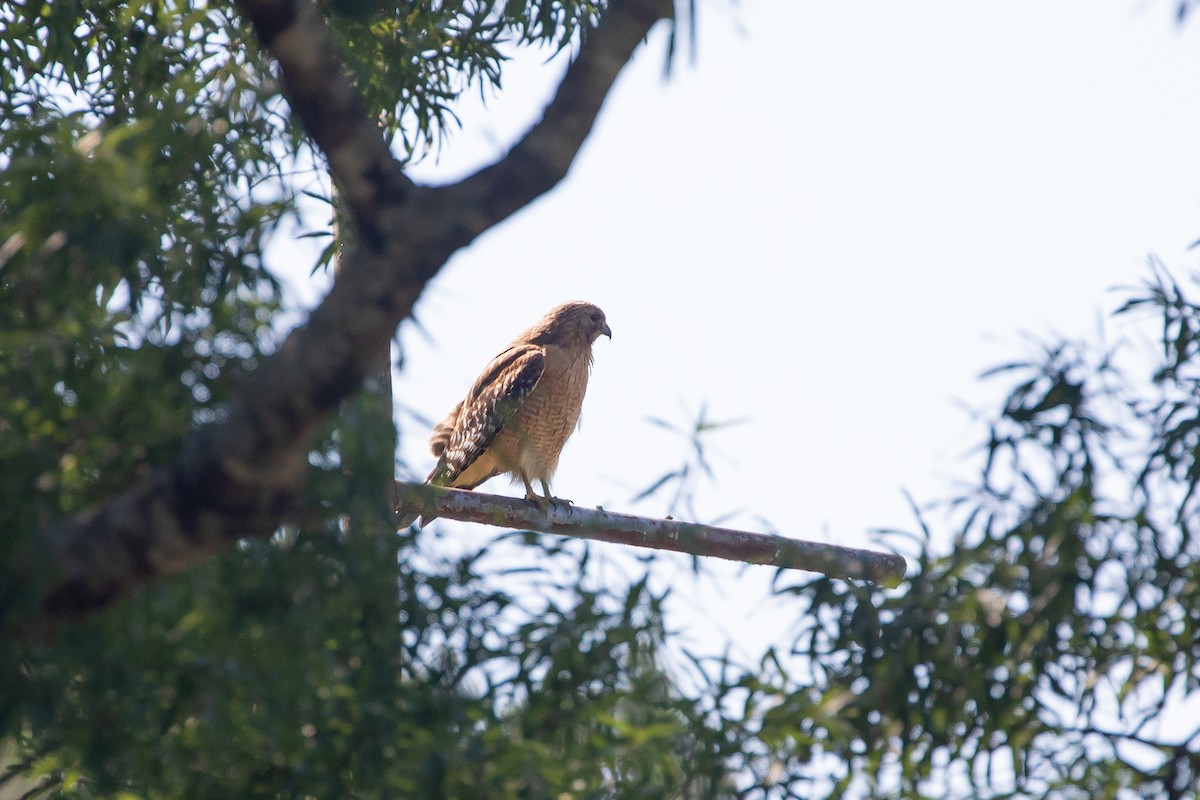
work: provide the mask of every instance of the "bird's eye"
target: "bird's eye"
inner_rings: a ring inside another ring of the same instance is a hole
[[[591,315],[591,321],[598,324],[601,320],[601,315],[594,311]]]

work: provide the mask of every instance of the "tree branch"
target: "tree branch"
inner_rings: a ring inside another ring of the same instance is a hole
[[[834,578],[863,580],[892,587],[905,576],[906,560],[898,555],[666,519],[656,519],[559,504],[543,509],[525,499],[397,481],[396,490],[399,505],[408,512],[504,527],[540,531],[628,545],[720,558],[747,563],[818,572]]]
[[[468,221],[481,231],[503,220],[554,186],[568,170],[591,129],[609,89],[617,74],[656,21],[671,17],[674,10],[672,0],[644,0],[640,2],[613,2],[595,31],[590,34],[559,86],[553,101],[544,112],[543,119],[499,162],[483,169],[445,191],[454,202],[475,209]],[[595,47],[597,40],[603,40],[604,47]]]
[[[479,234],[552,188],[564,177],[620,70],[653,24],[672,13],[671,0],[614,0],[583,44],[542,120],[502,161],[453,187],[417,187],[404,175],[340,63],[324,20],[311,0],[238,0],[238,5],[279,65],[284,93],[298,119],[324,154],[359,235],[356,249],[347,254],[329,295],[273,356],[265,359],[236,395],[224,422],[199,429],[184,443],[179,459],[103,506],[36,536],[24,571],[44,621],[76,616],[102,607],[153,579],[185,570],[202,557],[241,538],[269,536],[295,507],[297,487],[307,467],[306,455],[313,432],[372,372],[375,356],[410,312],[425,285],[457,250],[471,243]]]

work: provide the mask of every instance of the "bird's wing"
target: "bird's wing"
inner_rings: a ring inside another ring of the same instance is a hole
[[[452,435],[457,424],[459,415],[465,401],[460,401],[445,417],[434,426],[429,441],[430,450],[435,457],[440,457],[448,446]]]
[[[540,346],[525,343],[514,345],[496,357],[478,378],[467,397],[460,405],[453,430],[436,466],[426,480],[434,485],[449,485],[481,456],[538,383],[544,371],[545,353]]]

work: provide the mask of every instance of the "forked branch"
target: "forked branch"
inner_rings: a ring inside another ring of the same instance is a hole
[[[567,173],[619,72],[656,22],[672,15],[672,0],[612,0],[579,49],[543,119],[505,158],[460,183],[441,188],[416,186],[404,174],[341,63],[318,5],[310,0],[237,0],[237,5],[279,67],[284,93],[295,115],[324,154],[356,228],[358,246],[347,253],[330,294],[272,356],[266,357],[234,396],[224,421],[197,429],[182,445],[173,464],[144,464],[145,479],[90,511],[36,533],[22,573],[45,621],[75,617],[106,606],[145,583],[186,570],[202,558],[245,537],[268,537],[285,519],[297,513],[297,490],[308,468],[307,453],[314,431],[377,367],[377,355],[412,309],[425,285],[453,254],[491,227],[554,187]]]

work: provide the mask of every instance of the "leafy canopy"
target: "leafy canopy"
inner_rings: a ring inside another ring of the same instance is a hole
[[[315,516],[268,542],[253,541],[41,642],[14,635],[11,623],[28,602],[9,570],[37,533],[132,484],[146,465],[169,461],[186,431],[220,416],[239,376],[276,345],[280,290],[262,264],[264,249],[320,163],[293,126],[250,33],[224,5],[104,0],[88,4],[9,2],[0,11],[0,559],[0,791],[48,797],[885,797],[1196,797],[1200,727],[1171,711],[1197,696],[1200,590],[1195,573],[1200,305],[1163,271],[1121,311],[1161,317],[1161,351],[1150,373],[1141,358],[1067,341],[994,373],[1013,385],[989,429],[976,485],[957,499],[952,548],[928,528],[904,540],[914,559],[909,581],[895,592],[778,575],[780,612],[799,623],[790,640],[752,664],[684,653],[661,623],[664,598],[641,574],[616,583],[588,547],[531,537],[499,541],[450,559],[432,533],[394,537],[382,527],[393,455],[378,414],[356,404],[313,445],[307,501]],[[568,47],[604,9],[594,3],[382,3],[342,0],[324,6],[351,71],[401,157],[416,157],[453,123],[452,100],[471,86],[498,84],[507,47]]]

